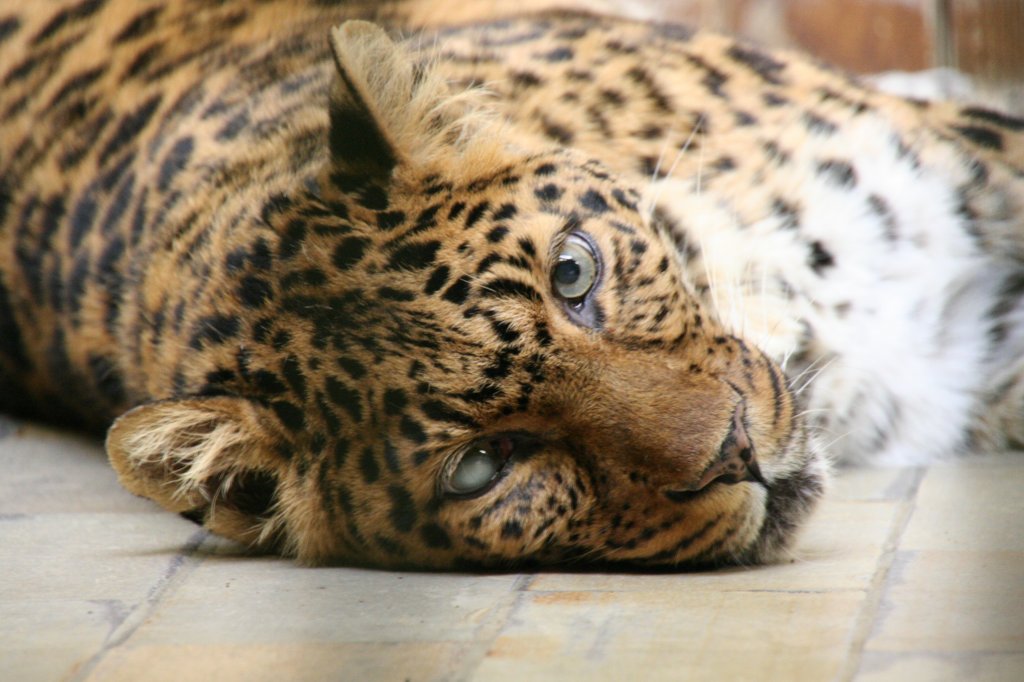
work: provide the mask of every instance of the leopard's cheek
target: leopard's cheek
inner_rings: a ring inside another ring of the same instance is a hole
[[[444,545],[428,542],[424,551],[434,557],[429,563],[440,566],[485,567],[578,562],[660,566],[681,564],[710,565],[720,563],[722,556],[741,552],[755,542],[765,521],[766,503],[764,491],[757,486],[716,485],[685,499],[670,498],[609,461],[608,472],[593,472],[568,454],[552,451],[510,466],[499,482],[482,494],[473,497],[440,499],[429,527],[443,530]]]
[[[565,550],[580,540],[579,531],[593,510],[592,489],[577,466],[563,453],[553,449],[535,455],[525,462],[510,462],[501,480],[486,492],[471,498],[448,497],[440,501],[437,517],[439,525],[446,529],[460,558],[489,565],[540,558],[549,550],[557,547],[561,558],[567,558]]]

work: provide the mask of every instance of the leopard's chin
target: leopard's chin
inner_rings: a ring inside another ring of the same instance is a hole
[[[763,522],[754,540],[746,547],[721,560],[721,564],[751,565],[777,562],[787,557],[799,532],[826,492],[830,477],[830,464],[822,448],[812,436],[800,439],[800,448],[788,454],[790,466],[784,474],[774,476],[766,488]]]

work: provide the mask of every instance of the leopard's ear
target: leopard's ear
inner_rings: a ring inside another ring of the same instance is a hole
[[[348,21],[331,31],[331,44],[338,75],[332,88],[329,103],[330,131],[329,141],[334,170],[342,174],[387,183],[396,168],[405,165],[419,167],[460,154],[473,142],[485,141],[486,137],[477,134],[488,117],[481,112],[479,91],[453,92],[443,77],[427,66],[415,62],[414,57],[404,46],[395,43],[378,25],[363,21]]]
[[[122,484],[131,492],[152,499],[170,511],[184,513],[213,531],[253,546],[273,547],[276,541],[278,483],[284,473],[284,462],[275,449],[275,439],[268,425],[273,418],[255,404],[242,398],[212,397],[152,402],[135,408],[118,418],[108,431],[105,448]]]

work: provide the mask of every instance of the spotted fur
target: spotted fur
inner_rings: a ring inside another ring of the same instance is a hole
[[[766,561],[779,557],[826,487],[825,445],[847,459],[903,463],[1024,439],[1024,170],[1024,122],[988,111],[886,97],[797,56],[768,53],[720,36],[583,15],[551,14],[423,32],[398,42],[361,17],[407,27],[429,2],[376,4],[226,2],[217,4],[79,0],[0,14],[0,408],[107,431],[107,451],[125,486],[243,543],[318,561],[441,568],[583,561],[671,567]],[[555,270],[570,242],[594,256],[596,280],[583,297],[562,297]],[[494,477],[469,493],[452,483],[465,458],[482,450],[501,460]]]

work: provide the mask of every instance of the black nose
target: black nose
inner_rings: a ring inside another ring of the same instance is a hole
[[[768,487],[761,473],[755,455],[754,446],[748,435],[745,424],[745,403],[741,401],[736,407],[729,432],[721,444],[717,458],[709,464],[691,488],[691,490],[700,490],[714,482],[733,484],[745,481],[754,481]]]

